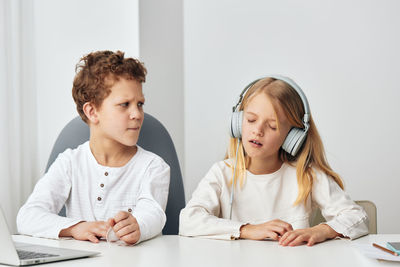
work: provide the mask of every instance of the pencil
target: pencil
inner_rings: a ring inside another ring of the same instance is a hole
[[[390,250],[375,243],[372,244],[372,245],[377,248],[389,253],[395,256],[398,256],[398,253],[395,252]]]

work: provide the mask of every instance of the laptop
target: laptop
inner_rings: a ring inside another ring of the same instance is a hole
[[[14,242],[8,228],[3,211],[0,206],[0,263],[3,264],[20,266],[23,265],[31,265],[50,262],[81,258],[92,256],[100,254],[99,252],[83,251],[52,247],[24,243]]]

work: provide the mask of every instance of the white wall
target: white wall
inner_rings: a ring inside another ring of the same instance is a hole
[[[166,1],[152,0],[141,0],[139,3],[139,29],[140,57],[145,63],[148,73],[146,78],[146,82],[143,86],[146,99],[145,111],[154,116],[163,123],[171,136],[175,146],[181,166],[183,167],[184,161],[184,127],[183,120],[184,116],[183,85],[183,9],[182,0],[170,0]]]
[[[378,233],[399,233],[398,223],[400,219],[399,207],[400,169],[398,164],[400,147],[399,99],[400,55],[400,37],[398,33],[400,2],[394,0],[320,1],[316,0],[300,1],[273,1],[189,0],[184,2],[184,65],[185,79],[184,86],[185,120],[185,185],[188,199],[199,181],[215,161],[222,160],[228,139],[227,127],[231,108],[236,102],[239,94],[244,86],[254,79],[270,73],[279,73],[292,77],[303,89],[308,97],[313,115],[324,142],[328,158],[333,168],[343,176],[348,193],[356,200],[368,199],[374,201],[378,208]]]
[[[59,133],[66,123],[77,115],[71,92],[73,79],[75,74],[75,65],[83,55],[96,50],[119,50],[124,51],[128,57],[139,57],[138,0],[122,0],[109,1],[103,0],[87,0],[83,1],[77,0],[33,0],[35,43],[37,101],[39,165],[43,173],[53,145]]]

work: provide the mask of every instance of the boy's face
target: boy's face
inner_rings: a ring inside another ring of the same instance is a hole
[[[113,86],[111,88],[111,92],[103,101],[100,107],[96,109],[97,118],[96,131],[102,138],[117,142],[126,146],[133,146],[137,143],[144,116],[143,105],[145,100],[142,91],[142,84],[135,80],[128,80],[124,78],[119,78],[119,80],[114,82]]]

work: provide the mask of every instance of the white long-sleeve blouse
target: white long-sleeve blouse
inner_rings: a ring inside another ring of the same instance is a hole
[[[242,188],[238,184],[235,188],[231,220],[229,219],[230,211],[231,180],[232,172],[227,161],[222,161],[215,164],[201,181],[193,194],[192,198],[180,214],[180,235],[187,236],[199,236],[218,239],[237,239],[240,235],[240,227],[246,223],[257,224],[277,219],[290,223],[294,229],[309,228],[313,209],[319,207],[329,226],[339,233],[352,239],[368,234],[368,219],[364,210],[352,201],[333,179],[321,171],[315,170],[316,176],[313,184],[312,191],[305,204],[293,205],[298,195],[298,188],[296,172],[296,168],[284,162],[279,170],[271,174],[255,175],[248,171],[246,180]]]

